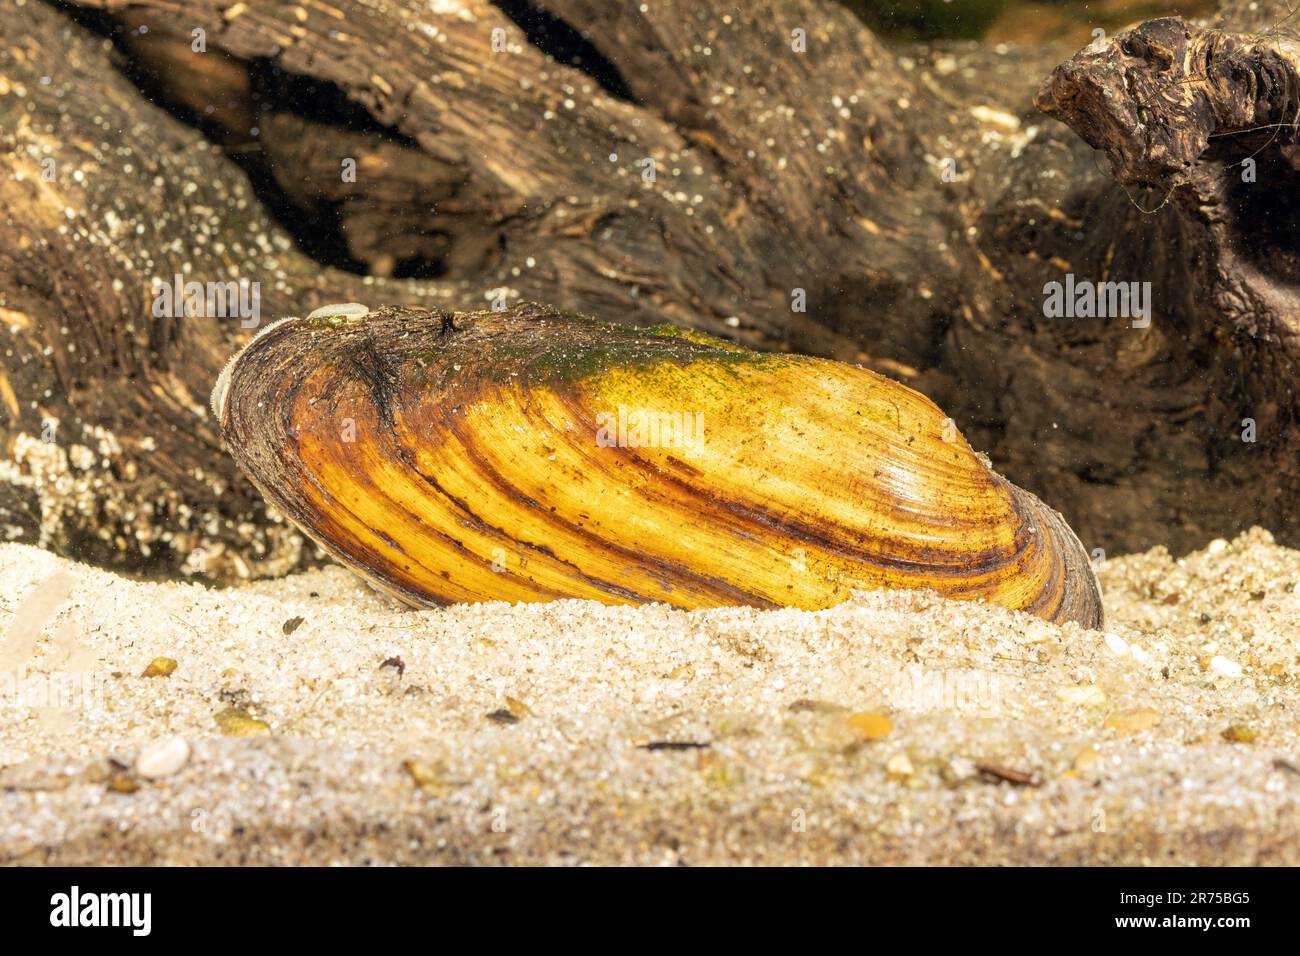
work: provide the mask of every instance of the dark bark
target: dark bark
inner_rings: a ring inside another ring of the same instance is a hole
[[[1073,59],[1040,103],[1117,156],[1125,192],[1086,143],[1032,108],[1033,88],[1069,50],[993,50],[972,45],[897,55],[834,2],[657,1],[644,15],[632,4],[545,0],[540,5],[591,43],[586,72],[552,61],[499,9],[482,1],[390,4],[128,0],[85,0],[74,8],[85,26],[31,1],[4,22],[0,80],[25,93],[0,97],[7,227],[0,236],[0,306],[16,328],[4,368],[14,396],[5,433],[17,463],[0,499],[12,525],[43,526],[47,543],[104,561],[180,563],[197,547],[215,576],[278,571],[298,560],[294,536],[278,530],[222,450],[201,406],[224,357],[251,333],[230,320],[153,320],[145,291],[152,276],[260,279],[267,320],[332,300],[479,308],[497,291],[619,321],[688,325],[767,349],[792,349],[860,362],[926,391],[1005,474],[1062,510],[1089,547],[1115,552],[1166,544],[1179,551],[1258,522],[1295,539],[1286,506],[1297,486],[1293,333],[1286,321],[1294,240],[1287,228],[1257,224],[1286,207],[1288,164],[1281,144],[1262,155],[1253,189],[1203,185],[1235,138],[1220,137],[1188,166],[1155,169],[1138,144],[1099,139],[1090,90],[1124,75],[1119,51]],[[1152,326],[1135,330],[1126,319],[1045,319],[1042,288],[1072,272],[1081,279],[1152,281]],[[112,431],[118,444],[84,470],[66,461],[86,428]],[[1224,82],[1229,104],[1281,66],[1257,59]],[[1190,182],[1155,212],[1169,184],[1135,184],[1184,174]],[[54,446],[35,442],[47,414],[63,421]],[[170,107],[150,105],[109,59]],[[38,159],[49,149],[59,174],[43,183]],[[425,276],[415,281],[368,279],[320,263],[381,276]],[[1258,442],[1241,442],[1242,418],[1255,419]],[[124,31],[114,54],[95,32]],[[207,53],[190,50],[193,29],[205,30]],[[354,184],[338,174],[346,158],[358,160]],[[793,29],[806,30],[807,52],[791,49]],[[493,52],[493,30],[505,30],[507,51]],[[655,159],[656,181],[643,181],[644,159]],[[193,113],[203,136],[176,118]],[[800,289],[808,311],[791,309]]]
[[[1166,488],[1138,498],[1160,505],[1182,494],[1191,529],[1235,528],[1256,521],[1296,541],[1291,512],[1300,484],[1295,386],[1300,344],[1300,228],[1296,205],[1300,184],[1296,147],[1300,94],[1297,66],[1300,49],[1289,25],[1292,18],[1280,4],[1235,4],[1224,10],[1219,28],[1199,27],[1176,18],[1149,21],[1096,52],[1084,51],[1054,71],[1035,99],[1040,109],[1064,121],[1104,155],[1130,209],[1124,217],[1151,237],[1135,243],[1116,227],[1103,230],[1111,272],[1152,280],[1159,316],[1145,338],[1162,347],[1134,355],[1133,374],[1117,381],[1127,399],[1152,400],[1151,409],[1168,417],[1151,419],[1147,433],[1134,435],[1144,457],[1169,456],[1168,465],[1156,469]],[[1222,27],[1239,23],[1260,33],[1229,32]],[[1242,440],[1252,421],[1257,441]]]

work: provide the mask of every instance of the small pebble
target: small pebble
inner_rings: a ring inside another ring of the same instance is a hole
[[[117,772],[110,777],[107,783],[107,789],[112,792],[124,794],[136,793],[141,787],[139,780],[130,774],[122,772]]]
[[[271,735],[271,729],[268,723],[252,717],[247,711],[241,708],[230,707],[216,715],[215,720],[224,735],[234,737],[250,737]]]
[[[1163,716],[1156,711],[1148,708],[1143,708],[1114,714],[1107,718],[1103,725],[1103,729],[1115,730],[1120,733],[1129,734],[1139,733],[1153,728],[1161,722]]]
[[[1081,706],[1100,706],[1106,703],[1107,697],[1101,689],[1090,684],[1059,688],[1056,693],[1057,698],[1065,703]]]
[[[1238,678],[1242,676],[1243,672],[1243,667],[1238,663],[1220,655],[1213,656],[1209,663],[1209,669],[1217,675],[1232,678]]]
[[[440,768],[427,762],[416,760],[407,760],[402,763],[403,768],[419,788],[429,790],[441,789],[444,785],[443,774]]]
[[[950,786],[956,786],[976,776],[978,771],[974,761],[966,757],[958,755],[941,766],[940,773],[946,784]]]
[[[179,772],[188,762],[191,752],[190,744],[182,737],[172,736],[144,745],[135,761],[135,772],[144,779],[161,779]]]
[[[890,757],[886,764],[887,774],[893,778],[900,779],[911,777],[916,771],[906,752],[900,752]]]
[[[1127,656],[1129,653],[1129,645],[1119,636],[1112,633],[1108,633],[1103,637],[1108,648],[1117,656]]]
[[[1223,731],[1221,735],[1224,740],[1233,743],[1252,743],[1258,738],[1259,734],[1257,730],[1245,724],[1232,724]]]
[[[848,719],[849,725],[858,736],[865,740],[874,741],[886,738],[894,731],[893,721],[885,714],[878,712],[865,712],[851,715]]]
[[[141,677],[168,677],[176,670],[178,665],[176,660],[166,657],[157,657],[150,662],[142,673]]]

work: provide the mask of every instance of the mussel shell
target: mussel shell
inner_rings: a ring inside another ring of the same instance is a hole
[[[615,326],[528,304],[512,310],[458,315],[406,309],[286,320],[262,332],[225,371],[213,401],[229,450],[267,499],[329,553],[391,594],[417,605],[484,600],[535,601],[576,596],[612,603],[664,602],[685,608],[740,604],[821,609],[844,601],[853,589],[930,588],[952,598],[982,599],[1051,619],[1099,626],[1102,606],[1085,550],[1058,514],[986,467],[933,402],[896,382],[857,367],[817,358],[756,353],[694,333]],[[662,433],[656,447],[638,447],[631,427],[616,435],[620,407],[626,422],[647,422],[651,411],[703,432],[688,444],[684,431]]]

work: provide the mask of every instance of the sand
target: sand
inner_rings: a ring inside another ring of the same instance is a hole
[[[1108,618],[1100,633],[921,592],[867,593],[826,612],[610,608],[578,600],[531,606],[494,604],[412,612],[379,595],[338,567],[227,590],[130,580],[23,545],[0,545],[0,862],[17,863],[603,864],[1050,863],[1294,864],[1300,861],[1300,730],[1296,674],[1300,667],[1300,556],[1258,529],[1176,561],[1160,549],[1099,564]]]

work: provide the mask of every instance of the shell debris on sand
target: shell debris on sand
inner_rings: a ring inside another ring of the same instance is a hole
[[[48,614],[21,670],[28,682],[0,685],[0,861],[30,863],[1131,863],[1300,863],[1300,731],[1296,674],[1300,643],[1300,556],[1257,530],[1176,561],[1160,549],[1099,565],[1108,618],[1106,634],[927,592],[860,593],[830,610],[724,608],[687,612],[656,605],[617,608],[586,601],[408,610],[336,567],[229,590],[130,581],[22,545],[0,545],[0,635],[7,633],[24,598],[58,573],[73,575],[71,592]],[[86,651],[87,669],[70,674],[53,636],[71,628]],[[257,736],[227,737],[217,721],[234,712],[265,727]],[[143,664],[161,656],[181,662],[169,679],[142,677]],[[1147,714],[1129,731],[1106,728],[1118,715]],[[510,723],[485,718],[500,709],[525,715]],[[286,636],[282,623],[300,616],[309,623]],[[1212,667],[1217,656],[1241,668]]]

